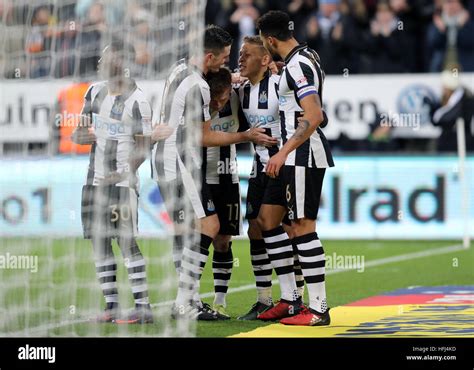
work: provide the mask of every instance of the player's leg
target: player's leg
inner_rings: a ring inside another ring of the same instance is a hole
[[[136,241],[138,217],[138,196],[134,189],[126,187],[116,187],[118,194],[118,199],[112,214],[115,220],[117,241],[122,253],[130,282],[135,305],[135,310],[125,319],[117,320],[117,323],[152,323],[153,321],[149,299],[146,271],[146,262]]]
[[[106,223],[107,214],[106,210],[107,206],[107,193],[101,188],[90,185],[85,185],[82,190],[81,212],[81,216],[83,227],[84,237],[91,240],[93,248],[94,257],[97,277],[105,300],[106,306],[103,313],[93,320],[97,322],[112,322],[117,318],[118,312],[118,292],[116,279],[117,273],[117,267],[112,248],[111,238],[107,234]]]
[[[219,222],[208,186],[203,181],[199,189],[190,173],[181,162],[179,167],[180,171],[179,175],[182,182],[187,201],[188,200],[196,218],[196,231],[191,235],[185,236],[184,246],[182,255],[177,296],[172,312],[173,318],[188,318],[193,317],[199,320],[213,320],[217,319],[217,315],[205,305],[197,307],[193,303],[193,298],[198,291],[199,287],[199,282],[209,255],[209,248],[213,239],[217,236],[219,229]]]
[[[236,183],[221,181],[221,183],[209,185],[212,198],[219,220],[219,233],[213,242],[214,249],[213,256],[213,269],[215,296],[213,308],[215,311],[228,318],[231,317],[225,312],[226,304],[225,300],[232,271],[233,263],[233,257],[231,243],[232,236],[240,235],[241,227],[241,212],[240,185]]]
[[[226,312],[226,296],[232,272],[233,262],[231,235],[218,234],[214,239],[213,242],[214,249],[213,254],[212,268],[213,272],[215,295],[213,305],[213,310],[230,319],[230,317]]]
[[[265,173],[260,172],[250,178],[248,186],[246,210],[245,218],[248,220],[249,226],[247,234],[250,242],[250,253],[253,273],[255,277],[257,294],[257,300],[247,312],[243,315],[238,317],[239,320],[256,320],[259,314],[273,307],[272,294],[272,267],[266,250],[265,245],[257,219],[263,200],[268,179]]]
[[[325,169],[306,168],[296,166],[292,168],[284,166],[283,172],[287,182],[288,204],[292,212],[289,217],[292,222],[294,237],[293,242],[297,247],[300,264],[305,280],[309,298],[309,307],[298,315],[281,320],[283,324],[317,326],[330,324],[329,310],[327,306],[325,284],[325,256],[323,247],[316,232],[316,223]]]
[[[281,295],[281,299],[277,305],[258,316],[258,319],[265,320],[275,320],[295,314],[299,311],[301,304],[301,300],[298,293],[294,271],[294,253],[292,243],[282,225],[282,221],[286,213],[286,208],[280,205],[263,204],[260,210],[258,220],[264,239],[266,248],[271,264],[277,275],[280,283]]]
[[[303,302],[304,294],[304,288],[305,284],[304,282],[304,278],[299,261],[297,247],[293,240],[294,236],[293,230],[291,226],[291,222],[285,214],[282,224],[283,228],[288,235],[289,239],[291,240],[294,254],[294,271],[297,289],[299,295]]]

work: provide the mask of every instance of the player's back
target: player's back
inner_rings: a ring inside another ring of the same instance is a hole
[[[175,179],[177,175],[177,162],[178,156],[184,163],[187,153],[191,153],[196,165],[200,168],[198,149],[193,147],[187,147],[188,143],[194,140],[186,140],[186,132],[196,127],[202,122],[210,119],[209,110],[210,93],[208,85],[201,73],[195,66],[188,65],[183,58],[173,66],[167,78],[161,104],[159,124],[166,124],[176,129],[170,137],[155,144],[152,156],[152,177],[159,181],[170,181]],[[190,135],[196,135],[195,129]]]

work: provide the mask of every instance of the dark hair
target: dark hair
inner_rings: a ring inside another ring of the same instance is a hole
[[[206,53],[211,52],[216,55],[220,53],[224,48],[231,45],[233,40],[229,33],[220,27],[215,25],[211,25],[206,28],[204,40],[204,49]]]
[[[275,38],[281,41],[286,41],[293,37],[292,24],[289,15],[281,11],[269,11],[257,20],[257,27],[261,32],[265,36],[270,36]]]
[[[113,37],[110,43],[105,46],[104,51],[111,51],[118,54],[121,59],[125,61],[129,61],[133,62],[135,59],[135,50],[132,44],[126,42],[121,38]]]
[[[210,87],[211,98],[219,95],[223,93],[227,89],[231,87],[232,80],[231,73],[227,68],[220,68],[218,72],[209,72],[206,76],[207,81]]]

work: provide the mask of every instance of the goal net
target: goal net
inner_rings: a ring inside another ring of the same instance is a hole
[[[163,91],[170,68],[179,60],[201,52],[205,24],[204,20],[205,0],[107,0],[95,1],[73,0],[0,0],[0,120],[2,124],[0,143],[0,288],[0,336],[194,336],[196,324],[192,321],[173,321],[170,314],[178,283],[178,278],[172,258],[173,226],[156,183],[151,178],[150,157],[139,167],[138,228],[138,247],[145,258],[149,300],[155,323],[144,325],[97,323],[105,308],[104,289],[117,287],[121,318],[134,312],[137,299],[143,302],[146,294],[139,286],[144,280],[134,260],[123,255],[116,240],[112,240],[116,266],[116,284],[111,270],[97,265],[91,241],[84,239],[81,221],[81,198],[88,171],[90,145],[77,145],[71,141],[72,132],[79,122],[85,95],[91,84],[101,80],[96,70],[104,48],[116,39],[133,46],[133,55],[124,50],[129,75],[143,92],[153,111],[153,126],[159,120]],[[120,214],[122,218],[134,217],[133,208],[129,210]],[[190,146],[201,136],[186,135]],[[133,278],[142,279],[134,285]],[[94,200],[103,204],[104,199]]]

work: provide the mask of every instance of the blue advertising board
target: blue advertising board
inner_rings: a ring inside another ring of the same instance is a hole
[[[316,229],[322,238],[331,239],[446,239],[461,238],[463,230],[462,201],[457,158],[436,156],[390,156],[356,157],[340,156],[335,158],[336,167],[326,170],[321,205]],[[0,164],[0,236],[33,236],[46,237],[81,236],[80,203],[82,185],[85,181],[88,162],[87,157],[59,157],[51,159],[3,159]],[[140,169],[141,189],[140,193],[139,230],[141,237],[165,237],[170,230],[171,224],[156,184],[150,179],[150,166],[146,162]],[[252,165],[251,157],[241,157],[239,161],[244,210],[248,176]],[[466,174],[472,191],[474,182],[474,158],[470,157],[467,161]],[[474,191],[471,192],[469,217],[471,237],[474,237]]]

